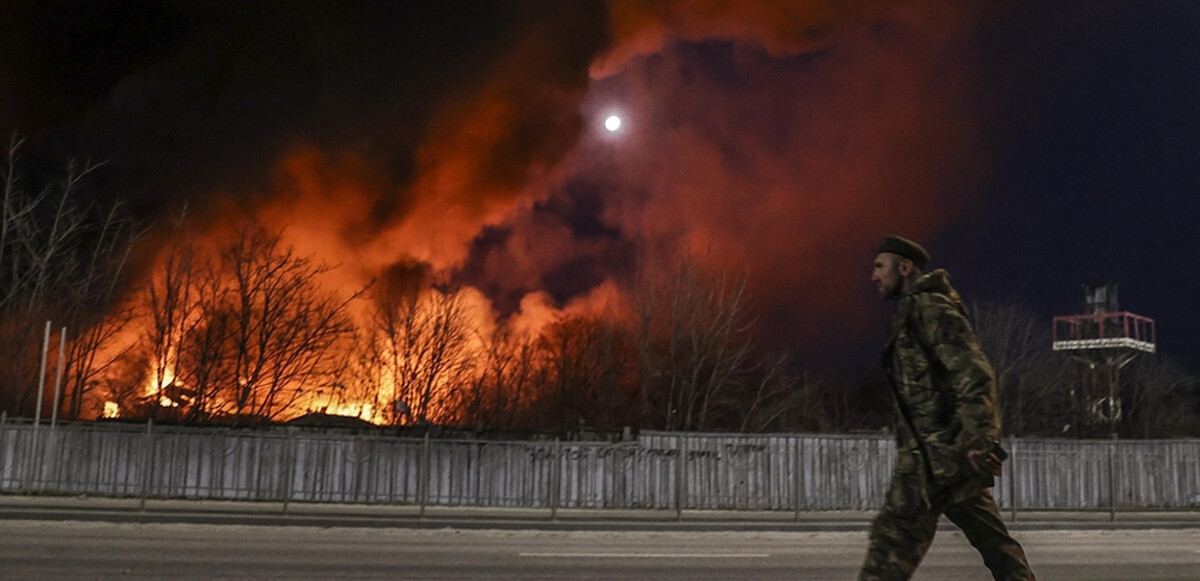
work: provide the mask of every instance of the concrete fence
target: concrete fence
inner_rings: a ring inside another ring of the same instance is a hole
[[[643,432],[636,440],[617,443],[545,441],[504,441],[401,438],[387,436],[75,423],[54,426],[10,421],[0,423],[0,493],[79,494],[120,497],[252,500],[291,502],[377,503],[544,508],[621,508],[803,511],[876,508],[881,505],[893,465],[894,443],[889,437],[872,435],[746,435]],[[1036,509],[1183,509],[1200,507],[1200,440],[1112,441],[1010,439],[1005,444],[1012,454],[993,494],[1005,510]]]

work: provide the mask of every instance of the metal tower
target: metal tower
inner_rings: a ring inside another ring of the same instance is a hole
[[[1085,284],[1085,309],[1083,314],[1053,317],[1053,350],[1065,353],[1087,365],[1089,369],[1106,380],[1107,395],[1091,401],[1091,412],[1100,419],[1109,423],[1110,435],[1115,436],[1116,423],[1121,419],[1121,403],[1119,389],[1120,370],[1141,353],[1154,353],[1155,349],[1155,320],[1118,309],[1116,282],[1103,281]]]

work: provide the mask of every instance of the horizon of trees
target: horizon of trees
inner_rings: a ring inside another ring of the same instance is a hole
[[[34,190],[19,170],[19,141],[12,141],[4,169],[0,235],[0,411],[30,417],[41,404],[42,416],[89,420],[105,414],[190,424],[258,425],[312,412],[357,415],[383,425],[450,425],[486,430],[660,429],[664,430],[817,433],[887,430],[892,396],[879,370],[817,375],[801,370],[788,353],[770,351],[756,336],[757,311],[744,277],[710,270],[688,255],[643,256],[635,276],[623,285],[627,303],[592,312],[565,312],[533,333],[518,327],[513,316],[496,319],[479,291],[447,283],[425,269],[396,266],[361,288],[338,292],[327,284],[336,267],[297,253],[278,233],[246,219],[221,241],[191,235],[185,213],[166,226],[153,267],[135,273],[129,259],[150,235],[117,206],[84,205],[78,193],[94,164],[69,163],[63,177]],[[1050,351],[1050,326],[1024,305],[1012,301],[971,305],[973,324],[995,369],[1007,434],[1017,436],[1146,438],[1200,436],[1200,380],[1165,355],[1141,355],[1120,373],[1121,417],[1100,404],[1108,388],[1094,368]],[[53,321],[53,342],[44,337],[46,320]],[[47,386],[39,403],[37,382]]]

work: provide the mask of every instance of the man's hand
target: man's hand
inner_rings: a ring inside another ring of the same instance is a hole
[[[1001,475],[1002,459],[993,452],[985,450],[971,450],[967,452],[967,460],[973,468],[981,474],[996,476],[997,477]]]

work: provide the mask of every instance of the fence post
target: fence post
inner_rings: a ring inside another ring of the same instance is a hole
[[[556,436],[553,447],[554,452],[552,456],[553,462],[551,466],[551,478],[550,489],[551,519],[556,521],[558,508],[561,501],[560,494],[561,494],[563,449],[561,439]]]
[[[51,416],[51,431],[55,430],[57,422],[59,407],[59,400],[63,378],[64,370],[65,348],[65,335],[68,327],[63,326],[60,330],[60,341],[57,366],[54,394],[52,401]]]
[[[685,487],[686,459],[686,446],[684,438],[682,434],[678,434],[676,440],[677,463],[676,466],[675,493],[676,513],[677,521],[682,521],[682,516],[684,504],[684,497],[686,493]]]
[[[35,416],[34,426],[35,440],[38,424],[40,423],[43,404],[43,400],[45,384],[45,375],[52,321],[47,320],[45,327],[44,338],[41,355],[39,376],[38,393]]]
[[[152,419],[148,419],[144,439],[144,451],[145,457],[143,465],[143,469],[142,488],[140,497],[139,510],[144,512],[146,508],[147,497],[149,493],[151,474],[153,467],[153,452]]]
[[[352,503],[358,503],[363,480],[362,475],[364,461],[363,440],[361,434],[355,433],[348,444],[349,453],[353,456],[353,470],[351,475],[350,492],[350,499]]]
[[[7,410],[0,410],[0,492],[4,491],[5,487],[4,485],[7,479],[6,460],[6,453],[8,437],[7,422]]]
[[[54,391],[51,408],[51,419],[49,435],[49,462],[51,471],[55,471],[59,464],[59,452],[63,446],[57,441],[56,432],[60,402],[60,395],[64,372],[65,350],[65,338],[67,327],[63,326],[60,330],[60,340]],[[62,476],[56,473],[55,477]],[[62,482],[57,483],[62,487]],[[43,458],[48,454],[42,454]]]
[[[40,477],[43,465],[39,435],[39,428],[42,412],[45,383],[45,375],[52,321],[47,319],[46,323],[41,355],[35,416],[32,429],[31,455],[29,462],[30,468],[28,489],[32,490],[36,483],[40,486]]]
[[[486,442],[480,441],[473,441],[471,448],[475,454],[475,460],[473,465],[474,471],[474,483],[473,487],[474,493],[474,506],[485,506],[483,490],[483,459],[485,454]]]
[[[287,514],[294,484],[294,475],[296,468],[296,460],[297,454],[296,447],[295,432],[290,428],[288,429],[285,450],[281,463],[284,471],[284,483],[282,513]]]
[[[1018,497],[1016,483],[1016,474],[1018,462],[1018,446],[1016,440],[1011,440],[1010,445],[1011,449],[1009,467],[1009,492],[1011,507],[1011,521],[1016,523],[1018,508]]]
[[[1117,497],[1115,471],[1115,459],[1117,442],[1115,438],[1110,441],[1108,459],[1108,469],[1110,496],[1110,523],[1115,522],[1115,515],[1116,511],[1115,506]]]
[[[429,429],[425,430],[421,460],[419,464],[419,488],[418,493],[420,506],[419,507],[419,518],[424,518],[429,495],[430,479],[430,465],[431,461],[430,448],[430,440]]]
[[[792,439],[794,444],[793,457],[793,469],[794,489],[795,513],[794,520],[799,522],[801,513],[802,495],[802,486],[803,476],[802,465],[801,442],[800,438],[794,436]]]

